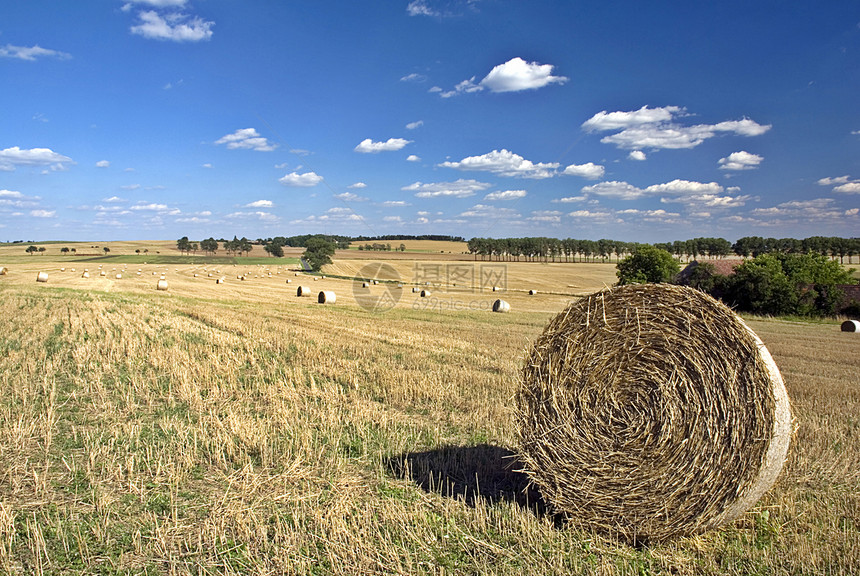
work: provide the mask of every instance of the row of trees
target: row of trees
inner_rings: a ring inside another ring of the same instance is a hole
[[[358,246],[358,250],[363,251],[392,251],[392,246],[389,242],[385,244],[373,242],[375,243],[368,243]],[[405,244],[401,243],[397,249],[398,251],[405,252],[406,248]]]
[[[629,256],[619,262],[617,268],[618,284],[673,282],[685,284],[706,292],[738,310],[765,315],[827,316],[835,314],[845,307],[843,286],[857,283],[850,272],[830,256],[814,252],[800,253],[775,252],[760,254],[739,264],[730,275],[718,274],[712,264],[700,263],[686,276],[679,276],[680,264],[668,251],[654,246],[642,246]],[[854,303],[848,307],[859,308],[860,304]]]
[[[614,256],[618,259],[633,253],[644,244],[609,239],[591,240],[538,237],[518,238],[473,238],[467,242],[468,251],[477,258],[503,261],[526,260],[593,262],[599,259],[604,262]],[[710,258],[722,258],[732,255],[747,257],[770,253],[799,254],[811,252],[837,258],[844,264],[846,256],[850,264],[853,257],[860,255],[860,238],[848,238],[816,236],[801,240],[789,238],[776,239],[752,236],[740,238],[734,244],[723,238],[703,237],[686,240],[654,244],[655,247],[665,251],[677,258],[688,261],[703,256]]]

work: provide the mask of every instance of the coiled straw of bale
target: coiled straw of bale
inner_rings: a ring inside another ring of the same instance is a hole
[[[753,505],[775,482],[787,454],[792,429],[790,405],[780,373],[764,345],[742,320],[723,304],[694,289],[653,283],[612,288],[575,302],[553,319],[534,344],[523,369],[523,382],[516,398],[520,457],[528,474],[554,508],[585,528],[632,542],[659,541],[703,532],[735,519]]]
[[[419,296],[422,298],[429,297],[431,296],[431,292],[428,290],[421,290]]]
[[[307,296],[311,294],[311,290],[309,287],[305,286],[298,286],[297,289],[297,296],[299,297],[303,296]]]
[[[854,320],[847,320],[841,323],[841,332],[860,332],[860,321]]]
[[[323,304],[334,304],[336,301],[336,293],[332,291],[320,291],[318,295],[318,303]]]
[[[498,299],[492,304],[492,311],[502,313],[510,312],[510,304],[504,300]]]
[[[168,289],[168,284],[166,280],[164,279],[160,279],[157,283],[156,287],[158,291],[167,291]]]
[[[37,277],[37,282],[46,283],[48,280],[48,274],[45,272],[38,272]]]
[[[7,269],[6,267],[0,266],[0,275],[6,275],[7,273]]]

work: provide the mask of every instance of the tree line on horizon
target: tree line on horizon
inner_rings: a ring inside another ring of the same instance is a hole
[[[765,238],[756,236],[740,237],[734,244],[723,238],[705,237],[653,244],[621,241],[609,239],[592,240],[582,239],[562,239],[543,237],[501,238],[473,238],[467,242],[468,251],[477,258],[504,261],[530,261],[595,262],[599,260],[605,262],[613,257],[620,259],[636,252],[640,247],[651,246],[664,250],[678,259],[692,260],[704,256],[708,258],[724,258],[730,256],[752,257],[773,253],[793,254],[814,253],[839,259],[842,264],[847,256],[849,264],[854,256],[860,255],[860,238],[850,238],[815,236],[800,240],[791,238]]]

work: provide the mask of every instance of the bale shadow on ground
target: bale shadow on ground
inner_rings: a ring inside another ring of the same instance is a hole
[[[529,484],[528,476],[519,470],[522,466],[515,453],[503,448],[486,444],[474,446],[448,446],[428,451],[406,453],[387,459],[386,466],[390,473],[412,481],[425,491],[460,500],[473,508],[479,499],[489,504],[504,502],[513,502],[541,516],[550,515],[545,502],[537,489]]]

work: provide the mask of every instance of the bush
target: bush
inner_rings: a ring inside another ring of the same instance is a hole
[[[642,245],[637,248],[634,253],[620,261],[617,266],[618,285],[650,283],[672,282],[680,270],[680,264],[669,252],[649,245]]]

